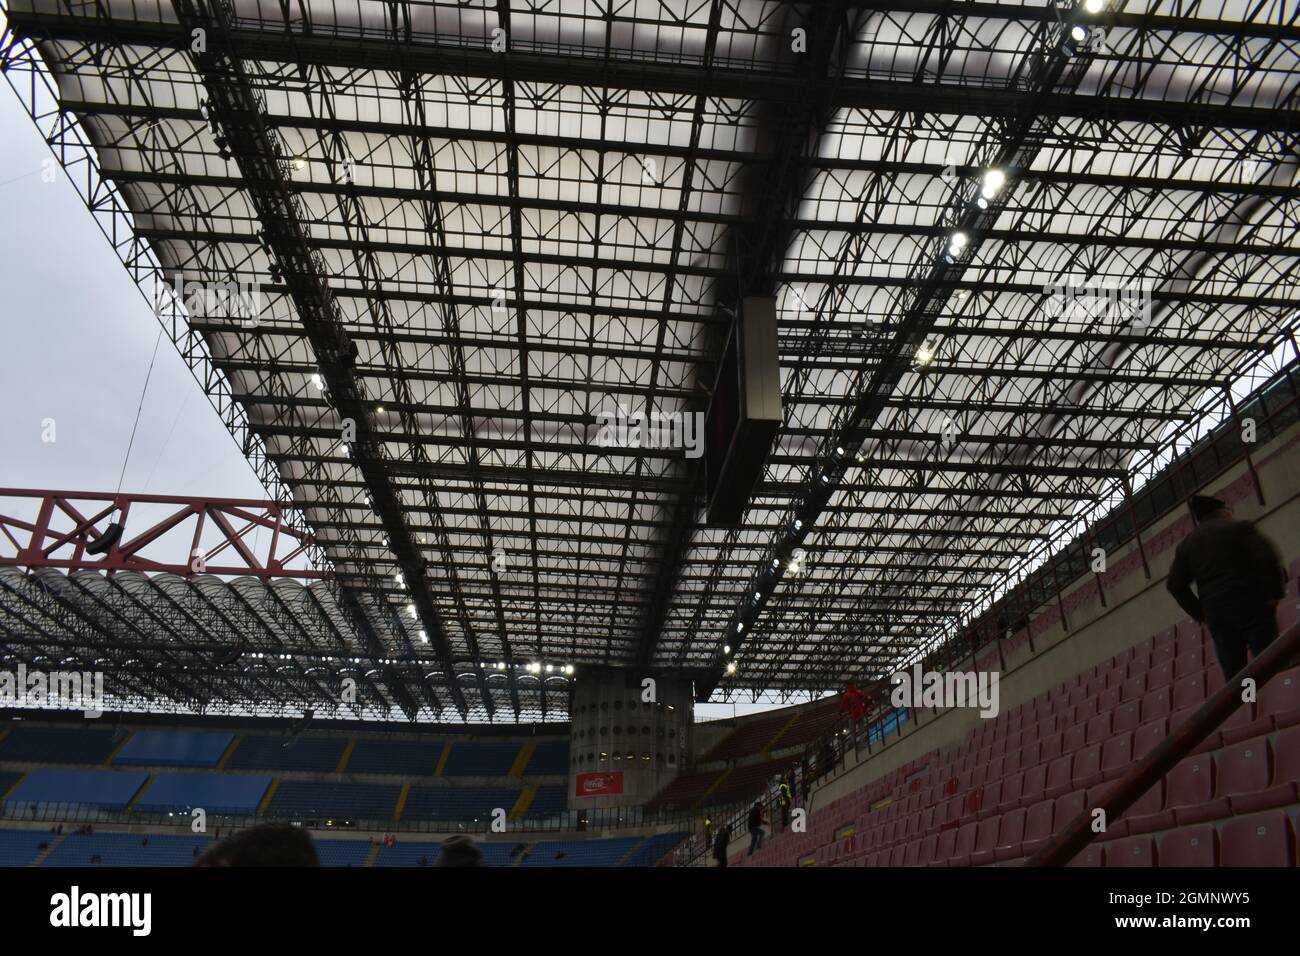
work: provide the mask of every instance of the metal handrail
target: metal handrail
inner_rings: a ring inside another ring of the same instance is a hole
[[[1104,796],[1097,807],[1085,808],[1058,836],[1026,862],[1026,866],[1058,866],[1066,864],[1098,834],[1092,829],[1095,812],[1101,809],[1105,826],[1110,826],[1135,802],[1243,704],[1242,693],[1246,681],[1253,681],[1253,688],[1260,689],[1278,673],[1300,658],[1300,623],[1296,623],[1276,639],[1272,644],[1201,705],[1163,741],[1131,768]]]

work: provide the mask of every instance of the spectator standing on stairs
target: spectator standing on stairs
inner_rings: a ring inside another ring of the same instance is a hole
[[[727,867],[727,851],[731,836],[731,829],[730,824],[724,824],[718,830],[716,838],[713,845],[713,853],[714,857],[717,861],[718,866],[723,867]]]
[[[751,840],[748,855],[752,856],[756,849],[761,849],[764,836],[763,826],[763,807],[761,801],[756,801],[749,811],[747,825]]]
[[[777,800],[781,814],[781,826],[783,831],[789,827],[793,797],[791,788],[786,779],[782,779],[778,787]]]
[[[1226,680],[1230,680],[1247,665],[1247,651],[1258,657],[1278,635],[1276,609],[1285,592],[1286,575],[1274,545],[1256,529],[1253,522],[1234,519],[1231,508],[1219,498],[1192,496],[1188,504],[1197,526],[1178,546],[1165,586],[1186,613],[1209,629]]]

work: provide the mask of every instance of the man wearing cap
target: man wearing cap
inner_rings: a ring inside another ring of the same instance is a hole
[[[1257,656],[1279,635],[1275,609],[1285,593],[1285,572],[1275,547],[1248,521],[1234,520],[1230,507],[1220,499],[1197,495],[1188,502],[1197,526],[1178,546],[1167,580],[1167,588],[1181,607],[1194,619],[1208,626],[1225,679],[1231,680],[1247,664],[1247,651]]]

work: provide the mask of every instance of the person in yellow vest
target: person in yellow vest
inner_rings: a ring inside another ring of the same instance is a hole
[[[790,822],[791,810],[793,799],[791,789],[787,781],[782,779],[778,788],[777,801],[781,812],[782,830],[788,828]]]

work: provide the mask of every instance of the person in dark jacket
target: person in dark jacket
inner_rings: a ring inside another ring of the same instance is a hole
[[[1274,545],[1256,529],[1254,523],[1235,519],[1229,506],[1218,498],[1194,495],[1188,503],[1197,527],[1178,545],[1166,583],[1167,589],[1187,614],[1208,627],[1226,680],[1231,680],[1247,664],[1247,652],[1257,656],[1278,636],[1276,607],[1285,593],[1286,575]]]
[[[725,824],[718,828],[717,835],[713,847],[713,853],[714,857],[717,861],[718,866],[723,867],[728,866],[727,851],[731,836],[731,828],[729,824]]]
[[[755,849],[761,849],[764,836],[763,826],[763,819],[764,811],[761,801],[756,801],[750,810],[748,815],[747,826],[751,841],[747,855],[753,856]]]

